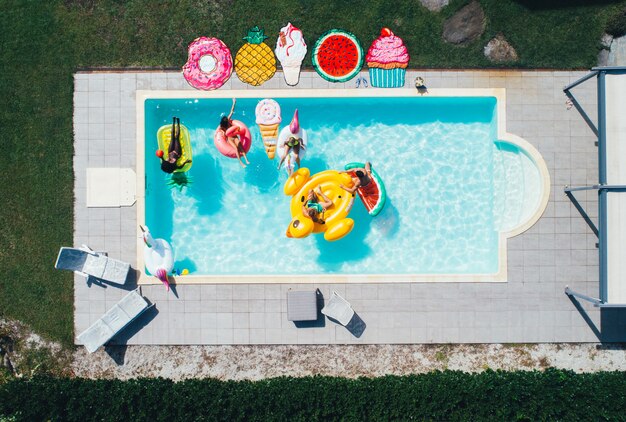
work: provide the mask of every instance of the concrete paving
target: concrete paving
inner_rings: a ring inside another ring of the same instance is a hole
[[[155,310],[143,316],[114,339],[113,343],[142,344],[221,344],[482,343],[588,342],[624,340],[626,319],[619,310],[600,311],[582,302],[579,310],[563,292],[565,284],[582,293],[598,296],[598,256],[596,238],[563,193],[563,185],[597,183],[597,155],[594,136],[575,109],[567,110],[562,88],[587,73],[566,71],[435,71],[408,71],[407,84],[418,75],[423,77],[430,88],[506,88],[507,131],[520,136],[535,146],[545,159],[551,176],[552,190],[549,204],[542,218],[528,231],[508,241],[508,283],[323,284],[318,286],[281,284],[227,285],[186,285],[177,287],[178,298],[159,285],[141,287],[143,295],[156,304]],[[136,264],[136,207],[86,208],[86,168],[91,167],[135,167],[135,91],[139,89],[190,89],[179,72],[154,72],[82,72],[75,75],[74,110],[75,152],[75,203],[74,242],[107,252],[112,257]],[[350,302],[366,327],[360,337],[326,319],[304,327],[296,327],[286,316],[286,293],[288,289],[310,289],[316,286],[327,299],[334,289]],[[75,278],[75,334],[80,333],[120,299],[127,291],[112,286],[88,285],[82,277]],[[593,118],[596,113],[596,92],[593,80],[574,89],[575,95]],[[303,72],[298,88],[339,86],[353,89],[355,80],[342,84],[330,84],[311,72]],[[592,218],[596,217],[596,193],[585,193],[577,196]],[[263,88],[287,88],[280,72]],[[222,89],[248,89],[235,76]]]

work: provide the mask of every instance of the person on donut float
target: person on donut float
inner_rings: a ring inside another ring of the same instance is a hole
[[[247,164],[250,164],[245,151],[242,145],[238,136],[239,134],[239,127],[233,125],[232,118],[234,111],[236,103],[236,99],[233,98],[233,102],[232,107],[228,116],[224,116],[221,118],[220,125],[218,129],[222,131],[228,143],[232,146],[235,151],[241,165],[245,168]],[[246,163],[245,165],[242,159],[242,155]]]
[[[306,202],[302,206],[302,211],[303,215],[311,219],[314,223],[324,224],[324,220],[320,217],[329,207],[333,205],[332,201],[322,192],[320,187],[318,185],[316,193],[312,188],[308,193]],[[320,203],[319,197],[320,195],[324,201]]]
[[[186,164],[191,162],[191,160],[187,160],[179,165],[177,164],[177,160],[182,156],[182,149],[180,141],[180,119],[176,117],[173,117],[171,136],[171,140],[169,144],[167,159],[163,157],[163,151],[161,150],[157,151],[157,155],[161,161],[161,169],[167,173],[172,173],[176,170],[182,168]]]

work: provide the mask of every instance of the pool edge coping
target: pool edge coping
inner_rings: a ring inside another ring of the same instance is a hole
[[[543,182],[543,192],[535,213],[512,229],[505,232],[499,232],[498,241],[498,271],[490,274],[318,274],[292,275],[214,275],[169,277],[173,284],[231,284],[292,283],[309,284],[368,283],[395,282],[399,283],[440,282],[472,283],[477,282],[502,283],[507,281],[508,270],[507,259],[507,240],[528,230],[538,221],[547,208],[550,192],[550,180],[547,164],[537,149],[525,139],[506,131],[506,88],[439,88],[422,92],[411,88],[331,89],[268,89],[203,91],[175,90],[137,90],[135,94],[136,102],[136,112],[137,156],[136,160],[137,178],[137,285],[161,284],[159,280],[146,274],[144,264],[142,235],[139,226],[145,223],[145,101],[154,98],[167,99],[206,98],[248,98],[267,97],[276,98],[295,97],[372,97],[372,91],[383,96],[410,97],[496,97],[497,128],[498,140],[503,140],[517,146],[526,151],[537,167]]]

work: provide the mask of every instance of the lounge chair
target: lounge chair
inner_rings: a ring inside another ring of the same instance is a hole
[[[84,245],[80,248],[61,247],[55,266],[56,269],[70,270],[87,278],[92,277],[117,284],[125,284],[130,268],[130,264],[114,259],[108,257],[101,253],[95,252]]]
[[[84,345],[90,354],[102,346],[131,322],[151,306],[142,295],[135,290],[129,293],[86,330],[77,337],[78,342]]]
[[[336,292],[334,290],[331,297],[327,303],[321,311],[325,315],[337,321],[342,325],[347,326],[350,322],[355,313],[350,304]]]

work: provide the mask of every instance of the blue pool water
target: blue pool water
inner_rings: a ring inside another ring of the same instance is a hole
[[[386,184],[389,200],[379,217],[371,218],[358,198],[349,216],[355,220],[354,230],[342,240],[330,244],[317,234],[304,239],[287,239],[284,232],[291,219],[289,208],[290,197],[284,196],[282,188],[287,176],[285,170],[276,171],[277,161],[267,159],[255,120],[254,109],[260,99],[238,99],[234,118],[242,120],[251,129],[253,144],[248,156],[252,164],[243,170],[235,159],[223,157],[213,145],[213,135],[221,114],[230,111],[231,99],[166,100],[158,99],[145,101],[146,221],[154,236],[169,240],[175,252],[177,269],[188,268],[194,275],[363,274],[484,274],[496,272],[498,267],[498,231],[516,221],[502,221],[502,195],[497,193],[505,183],[498,178],[507,171],[496,136],[496,99],[491,97],[430,98],[277,98],[282,110],[283,126],[288,125],[295,108],[299,109],[300,125],[308,131],[307,154],[302,163],[312,174],[329,168],[340,169],[348,162],[370,160]],[[189,173],[193,183],[180,191],[165,184],[170,176],[161,171],[155,154],[157,129],[164,124],[171,124],[171,116],[178,116],[190,130],[193,150],[193,165]]]

